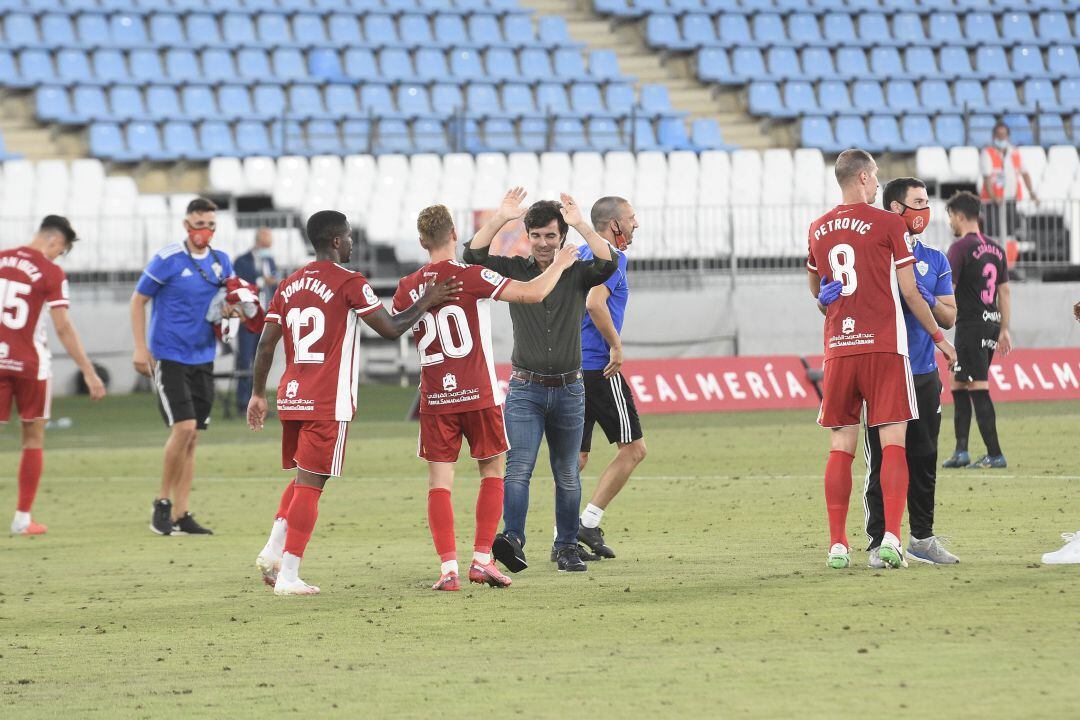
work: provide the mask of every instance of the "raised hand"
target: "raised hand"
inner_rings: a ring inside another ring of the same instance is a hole
[[[560,198],[562,205],[560,210],[564,219],[569,226],[575,226],[581,223],[583,220],[580,207],[569,194],[561,193]]]
[[[844,284],[838,280],[829,281],[827,277],[822,277],[820,281],[818,301],[821,305],[826,307],[836,300],[840,295]]]
[[[448,301],[455,301],[459,299],[458,293],[463,286],[462,282],[457,280],[455,276],[451,276],[437,283],[434,278],[430,278],[425,284],[423,294],[419,302],[424,303],[424,308],[430,308],[441,304]]]
[[[507,222],[517,219],[524,215],[527,209],[521,205],[527,194],[523,187],[518,186],[509,189],[504,196],[497,212],[500,218]]]
[[[563,246],[557,253],[554,259],[554,264],[563,269],[570,267],[577,259],[579,254],[579,247],[572,243],[567,242]]]

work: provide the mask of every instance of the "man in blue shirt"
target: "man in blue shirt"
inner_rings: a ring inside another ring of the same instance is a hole
[[[937,459],[937,444],[940,427],[940,396],[942,388],[936,362],[934,342],[905,304],[903,309],[907,332],[909,360],[919,413],[918,419],[910,421],[907,427],[906,452],[909,471],[908,502],[910,537],[907,556],[918,561],[935,564],[952,564],[960,561],[943,547],[933,531]],[[917,238],[927,227],[930,216],[929,199],[923,182],[915,178],[897,178],[887,184],[883,192],[883,208],[901,215],[907,224],[907,242],[916,259],[915,276],[918,288],[940,326],[947,329],[956,322],[956,305],[953,293],[951,266],[943,252],[920,243]],[[868,471],[863,493],[871,568],[880,569],[886,567],[877,554],[884,532],[884,517],[880,481],[882,454],[881,442],[876,428],[867,428],[864,446]],[[839,280],[826,283],[824,277],[819,303],[827,306],[839,293]]]
[[[209,247],[216,225],[216,205],[205,198],[197,198],[188,205],[183,224],[187,233],[184,241],[167,246],[151,259],[139,280],[131,301],[131,317],[135,348],[133,362],[137,371],[152,378],[163,418],[171,430],[165,448],[161,488],[155,502],[150,529],[157,534],[213,534],[210,530],[199,525],[190,514],[188,504],[194,473],[197,432],[206,428],[210,418],[214,394],[213,369],[217,340],[206,314],[225,279],[234,274],[228,255]],[[148,344],[146,330],[146,305],[153,299]]]
[[[616,272],[604,283],[591,289],[586,300],[586,313],[581,324],[582,368],[586,394],[585,421],[578,467],[583,470],[588,461],[594,426],[598,422],[609,442],[619,446],[615,457],[602,472],[595,491],[580,518],[578,539],[600,557],[615,558],[615,553],[605,542],[600,522],[606,508],[627,482],[631,474],[647,455],[643,434],[631,389],[620,371],[623,360],[621,334],[629,292],[626,249],[632,244],[635,231],[639,226],[631,204],[621,197],[609,196],[596,201],[591,212],[591,222],[598,234],[610,244],[618,264]],[[592,255],[588,247],[583,247],[578,258],[589,259]]]
[[[252,249],[236,258],[234,265],[236,276],[259,288],[259,296],[262,307],[268,307],[280,280],[280,276],[272,253],[273,235],[268,227],[261,227],[256,231],[255,245]],[[235,364],[235,371],[247,373],[237,379],[235,403],[239,415],[245,418],[252,387],[251,371],[256,349],[260,336],[241,325],[237,333]]]

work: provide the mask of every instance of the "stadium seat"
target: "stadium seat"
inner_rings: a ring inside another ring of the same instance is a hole
[[[752,115],[778,117],[794,116],[783,108],[783,104],[777,84],[770,82],[752,82],[748,89],[748,110]]]
[[[899,114],[910,112],[921,105],[913,83],[907,80],[891,80],[886,85],[886,97],[889,107]]]
[[[76,122],[99,121],[108,121],[111,116],[103,88],[96,86],[76,86],[72,92],[72,105]],[[103,137],[112,131],[102,130]]]
[[[822,80],[834,77],[836,72],[831,52],[825,47],[806,47],[801,52],[801,67],[806,78],[817,80]]]
[[[490,48],[484,57],[487,74],[491,79],[500,80],[513,80],[520,76],[516,54],[510,48]]]
[[[452,75],[459,80],[483,80],[485,76],[485,72],[481,62],[480,55],[472,50],[460,49],[451,52],[450,59],[450,67]]]
[[[556,48],[553,53],[553,64],[555,75],[566,80],[576,81],[586,79],[588,74],[586,70],[582,53],[577,48]]]
[[[106,14],[85,13],[79,15],[76,20],[76,27],[80,42],[86,47],[109,47],[111,43],[110,33]]]
[[[599,86],[593,83],[574,83],[570,89],[570,104],[573,113],[583,117],[601,115],[605,113],[604,103]]]
[[[793,47],[770,47],[766,54],[766,63],[769,75],[776,79],[792,80],[804,77],[797,53]]]
[[[955,104],[958,110],[964,110],[975,111],[987,108],[986,98],[983,91],[983,87],[980,82],[972,80],[959,80],[954,84],[953,91]]]
[[[841,116],[836,119],[834,130],[834,137],[842,140],[845,147],[861,147],[873,151],[881,151],[883,148],[871,144],[866,132],[866,127],[861,117],[849,116]]]
[[[1000,112],[1014,110],[1022,106],[1017,94],[1015,83],[1011,80],[992,79],[986,85],[987,102],[990,109]]]
[[[137,87],[129,85],[120,85],[109,88],[108,97],[111,115],[114,119],[125,120],[141,119],[147,115],[141,92]]]
[[[199,144],[202,150],[211,157],[235,155],[236,151],[231,131],[226,123],[219,121],[203,122],[199,128]]]
[[[908,76],[913,78],[936,79],[940,77],[940,71],[932,49],[928,47],[909,47],[904,49],[904,67]]]
[[[734,78],[728,57],[727,51],[721,48],[702,48],[696,52],[697,77],[704,81],[719,83],[739,83],[738,79]]]
[[[181,88],[181,101],[185,117],[192,120],[213,119],[219,118],[220,114],[213,91],[208,86],[192,85]]]
[[[170,157],[197,160],[207,159],[211,156],[201,149],[193,127],[189,122],[173,120],[165,123],[162,128],[162,143],[164,153]]]
[[[885,150],[896,152],[911,152],[915,148],[906,144],[901,137],[896,117],[872,116],[867,120],[867,132],[870,142],[870,147],[877,151]]]
[[[1053,84],[1049,81],[1037,79],[1026,80],[1023,86],[1024,107],[1042,112],[1061,112],[1068,109],[1059,105]]]
[[[940,49],[940,69],[942,75],[949,78],[966,79],[982,77],[972,67],[968,52],[965,47],[946,45]]]
[[[308,13],[302,13],[294,16],[292,22],[292,33],[297,43],[309,47],[317,47],[329,43],[326,32],[326,28],[321,17],[317,15]]]
[[[381,152],[398,153],[408,152],[412,146],[412,141],[407,124],[404,120],[382,118],[376,123],[374,136],[376,145]]]
[[[503,106],[500,102],[499,95],[494,85],[485,83],[471,83],[466,87],[464,107],[468,109],[469,114],[479,117],[488,117],[502,114]],[[519,86],[524,88],[526,92],[530,92],[526,86]],[[505,107],[510,107],[508,102]]]
[[[233,47],[259,47],[263,45],[258,40],[252,16],[238,13],[226,13],[221,19],[222,37],[225,43]]]
[[[717,26],[718,45],[730,47],[751,47],[760,45],[755,40],[751,32],[750,25],[745,16],[734,14],[721,14],[718,19]]]
[[[1063,44],[1075,44],[1075,39],[1070,30],[1069,20],[1065,13],[1057,11],[1048,11],[1040,13],[1037,24],[1039,41],[1044,43],[1053,42],[1059,42]]]
[[[267,82],[274,82],[277,78],[270,64],[269,58],[264,50],[251,48],[242,48],[236,54],[238,74],[240,77],[250,81]]]
[[[356,115],[360,113],[356,91],[352,84],[330,84],[325,87],[325,105],[329,114],[341,117]]]
[[[539,81],[548,79],[554,74],[549,55],[546,50],[535,48],[527,48],[520,51],[519,58],[521,77],[527,80]]]
[[[953,45],[964,45],[968,44],[961,29],[958,16],[952,13],[936,12],[930,15],[928,23],[930,40],[936,45],[942,47]]]
[[[222,45],[224,41],[221,36],[216,18],[212,15],[200,13],[187,14],[184,24],[185,28],[185,35],[188,41],[188,47],[212,47]]]
[[[855,82],[852,86],[852,108],[866,112],[888,112],[880,83],[873,81],[861,80]]]
[[[41,86],[35,92],[35,107],[37,118],[49,122],[70,123],[74,120],[67,89],[61,86]]]
[[[378,78],[379,73],[373,52],[367,49],[357,48],[350,48],[345,51],[344,58],[344,73],[348,78],[369,80]]]
[[[1066,132],[1065,126],[1061,115],[1053,114],[1039,114],[1037,122],[1037,130],[1038,134],[1036,138],[1037,142],[1044,146],[1051,145],[1066,145],[1069,141]]]
[[[620,149],[625,146],[620,136],[618,125],[614,119],[606,118],[593,118],[588,121],[588,132],[589,144],[595,149],[602,152]]]
[[[316,80],[337,81],[343,81],[346,77],[341,62],[341,58],[336,49],[322,48],[315,48],[307,53],[307,69],[309,76]]]
[[[741,83],[768,77],[768,72],[765,66],[764,58],[759,48],[739,47],[732,51],[731,58],[732,73]]]
[[[439,39],[440,44],[450,47],[471,45],[464,21],[461,17],[452,15],[437,15],[434,21],[434,36]]]
[[[852,80],[860,78],[865,78],[871,75],[865,51],[858,47],[840,46],[836,54],[836,75],[838,79]]]
[[[1051,74],[1044,65],[1041,50],[1035,46],[1017,46],[1011,50],[1011,65],[1013,73],[1018,77],[1031,78],[1048,78]]]
[[[1080,62],[1078,58],[1076,48],[1063,45],[1058,45],[1049,48],[1047,52],[1048,58],[1048,72],[1058,79],[1080,76]]]
[[[875,47],[870,50],[870,64],[872,76],[884,80],[904,77],[905,71],[898,50],[894,47]]]
[[[536,101],[532,90],[528,85],[517,83],[503,84],[501,93],[502,101],[502,109],[506,114],[524,116],[531,115],[537,111]],[[465,107],[472,107],[468,102]]]
[[[988,12],[973,12],[966,15],[964,19],[964,35],[968,41],[978,45],[984,45],[990,43],[999,43],[1001,38],[998,32],[995,20],[992,14]]]
[[[163,153],[157,128],[153,123],[133,122],[126,125],[126,141],[130,160],[155,160],[163,158]]]
[[[1009,66],[1004,49],[999,46],[984,46],[976,48],[975,61],[975,69],[982,77],[1002,79],[1006,78],[1011,79],[1016,77]]]
[[[415,47],[430,47],[435,45],[431,26],[426,15],[410,14],[404,14],[398,18],[398,30],[401,37],[406,39],[409,45]]]
[[[617,57],[613,50],[595,50],[589,53],[589,74],[594,78],[601,80],[612,80],[622,77],[618,65]]]
[[[869,41],[860,40],[851,17],[848,13],[827,13],[823,19],[824,39],[831,44],[845,47],[870,45]]]
[[[335,13],[328,16],[327,21],[327,28],[330,41],[337,46],[346,48],[361,44],[363,40],[358,17],[341,13]]]
[[[818,114],[819,109],[817,99],[810,83],[802,81],[792,81],[784,83],[782,92],[784,108],[796,115]]]
[[[876,12],[859,14],[857,26],[857,31],[859,40],[871,47],[876,47],[899,44],[902,40],[894,35],[884,15]]]
[[[966,144],[966,129],[962,118],[958,115],[939,115],[934,121],[936,143],[947,148],[959,146]]]
[[[10,46],[17,48],[37,47],[42,45],[37,23],[32,15],[19,12],[12,12],[3,17],[3,36],[7,38]]]
[[[111,123],[96,123],[90,126],[88,138],[90,153],[95,157],[107,159],[122,159],[126,154],[126,149],[122,133],[118,125]]]
[[[901,135],[905,150],[909,151],[935,142],[935,134],[929,117],[924,115],[906,115],[901,120]]]
[[[810,45],[822,43],[821,30],[815,15],[803,12],[797,12],[788,16],[787,27],[787,32],[791,42],[796,45]]]
[[[919,105],[923,110],[943,112],[953,109],[953,100],[948,84],[942,80],[928,79],[921,83]]]
[[[145,46],[148,41],[146,30],[142,15],[122,13],[110,16],[110,24],[111,46],[127,48]]]

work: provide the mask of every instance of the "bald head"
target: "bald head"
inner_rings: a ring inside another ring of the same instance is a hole
[[[616,196],[606,196],[596,201],[592,207],[591,214],[591,222],[594,228],[600,233],[607,227],[611,220],[619,221],[621,212],[624,206],[629,205],[626,199]]]
[[[863,202],[871,204],[875,201],[878,187],[877,174],[878,167],[873,157],[864,150],[853,148],[843,152],[838,156],[835,166],[835,176],[842,191],[845,204]]]

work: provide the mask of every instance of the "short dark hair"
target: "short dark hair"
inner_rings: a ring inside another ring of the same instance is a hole
[[[874,161],[872,156],[867,151],[853,147],[840,153],[835,164],[835,176],[839,185],[843,187],[860,173],[864,171],[868,172]]]
[[[592,207],[590,218],[592,226],[599,231],[603,228],[612,220],[618,220],[619,211],[624,205],[629,204],[627,200],[618,196],[605,196],[596,201]]]
[[[562,204],[556,201],[548,200],[541,200],[532,204],[526,213],[523,220],[526,231],[546,226],[557,219],[560,237],[565,238],[568,232],[568,226],[561,212]]]
[[[333,238],[346,236],[349,232],[349,225],[347,217],[341,212],[330,210],[315,212],[308,220],[306,228],[309,241],[316,250],[324,250],[328,248]]]
[[[991,132],[996,132],[998,128],[1002,128],[1006,129],[1007,133],[1011,133],[1011,129],[1009,125],[1002,120],[999,119],[995,124]]]
[[[70,221],[66,217],[57,215],[48,215],[42,221],[39,227],[39,232],[48,231],[54,231],[62,234],[65,238],[66,243],[68,247],[72,246],[78,239],[74,230],[71,225]]]
[[[947,202],[946,207],[948,212],[961,215],[970,220],[975,220],[979,219],[981,213],[982,203],[979,197],[970,191],[961,191],[953,195]]]
[[[891,203],[895,201],[904,205],[908,191],[912,188],[926,188],[925,182],[913,177],[896,178],[887,183],[883,191],[882,201],[884,210],[891,211]]]
[[[214,202],[206,198],[198,197],[190,201],[186,209],[186,214],[213,212],[217,211],[218,207]]]

